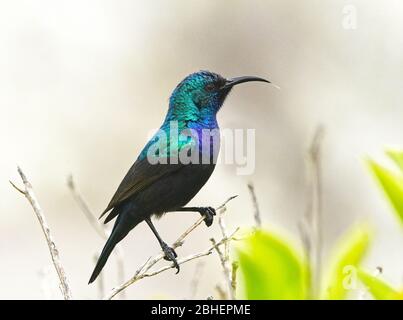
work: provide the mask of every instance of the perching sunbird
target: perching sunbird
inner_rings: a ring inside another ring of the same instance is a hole
[[[216,117],[227,96],[235,85],[252,81],[270,82],[262,78],[251,76],[246,76],[227,79],[215,73],[204,71],[200,71],[189,75],[181,82],[177,86],[170,97],[168,111],[160,129],[146,145],[122,181],[113,197],[101,216],[109,212],[104,224],[117,217],[111,233],[104,247],[89,281],[90,284],[97,278],[113,249],[136,225],[143,221],[147,223],[158,240],[167,260],[172,261],[179,273],[179,266],[176,260],[177,254],[162,239],[155,228],[151,220],[154,215],[158,217],[168,212],[183,211],[189,211],[198,212],[205,217],[205,222],[208,227],[212,224],[215,211],[212,207],[189,207],[185,206],[199,191],[207,181],[214,170],[219,149],[219,128]]]

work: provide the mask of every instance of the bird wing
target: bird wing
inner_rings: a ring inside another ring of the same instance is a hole
[[[99,218],[102,218],[108,211],[117,206],[125,200],[143,190],[164,176],[169,175],[179,170],[185,166],[180,161],[176,164],[170,163],[169,143],[168,145],[164,145],[158,150],[158,154],[154,158],[154,165],[150,162],[148,157],[143,157],[136,160],[122,181],[107,207],[103,212]],[[191,138],[186,141],[183,141],[178,148],[178,153],[185,149],[193,148],[195,145],[195,140]],[[149,144],[143,149],[147,151],[150,146],[156,142],[154,138]]]
[[[164,176],[180,170],[183,164],[150,164],[145,157],[145,159],[136,161],[125,176],[111,200],[109,204],[100,217],[101,218],[107,212],[118,205],[125,200],[146,188]]]

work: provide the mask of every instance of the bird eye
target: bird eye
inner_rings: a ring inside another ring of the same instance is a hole
[[[213,91],[215,87],[216,86],[212,83],[210,83],[206,85],[205,88],[207,91]]]

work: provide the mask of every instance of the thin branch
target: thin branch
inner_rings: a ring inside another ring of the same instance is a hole
[[[227,296],[232,300],[234,299],[234,296],[232,288],[231,277],[231,272],[229,268],[229,257],[225,256],[225,255],[221,250],[217,244],[214,238],[209,239],[212,243],[220,259],[221,264],[223,269],[224,277],[227,284],[228,292]]]
[[[146,261],[135,273],[132,278],[127,281],[121,285],[117,287],[112,289],[110,293],[103,299],[105,300],[110,300],[115,296],[137,281],[138,281],[141,274],[145,271],[151,260],[151,257],[146,260]]]
[[[204,221],[205,217],[200,217],[197,221],[184,232],[173,244],[173,249],[174,249],[182,245],[185,238],[193,231]],[[237,197],[237,194],[233,196],[229,197],[225,202],[216,208],[216,211],[225,211],[227,203]],[[221,228],[222,220],[220,223],[220,214],[219,217],[219,222]],[[161,252],[161,257],[162,259],[163,255]]]
[[[92,212],[84,198],[78,190],[71,174],[67,179],[67,185],[74,199],[78,205],[81,210],[84,214],[91,225],[98,234],[101,237],[106,240],[107,240],[109,236],[109,232],[101,225],[99,221]]]
[[[234,195],[230,197],[226,200],[226,201],[216,208],[216,210],[219,210],[225,208],[228,203],[229,202],[234,199],[238,197],[238,195]]]
[[[147,273],[155,264],[161,260],[164,256],[163,251],[152,258],[149,258],[135,273],[129,280],[123,283],[119,286],[111,290],[111,292],[104,298],[110,300],[118,294],[134,283],[143,278],[151,276],[151,273]],[[188,228],[183,234],[179,236],[177,240],[173,243],[172,248],[175,249],[183,245],[184,239],[204,221],[205,217],[200,217],[197,221]],[[214,248],[214,245],[204,252],[181,259],[178,259],[178,264],[182,264],[188,261],[199,258],[199,257],[211,254],[211,252]],[[152,273],[152,276],[162,272],[175,267],[171,264],[160,269]],[[224,208],[227,203],[231,200],[237,196],[232,196],[226,200],[223,204],[215,210]],[[230,238],[224,238],[216,245],[220,245],[227,242]]]
[[[308,225],[307,220],[305,215],[301,220],[297,221],[297,226],[300,238],[303,246],[305,250],[305,254],[308,259],[312,258],[311,257],[312,252],[311,247],[311,228],[309,224]]]
[[[177,260],[178,264],[180,265],[192,260],[209,255],[212,253],[212,249],[208,249],[208,250],[187,256],[187,257],[180,259]],[[173,266],[171,265],[167,265],[163,267],[161,267],[161,268],[151,272],[145,273],[142,274],[137,280],[147,277],[151,277],[173,268]]]
[[[102,225],[91,210],[87,202],[77,188],[74,180],[72,175],[70,175],[67,180],[67,186],[71,192],[74,199],[86,217],[90,224],[97,233],[101,237],[106,240],[108,239],[110,233],[107,229],[103,223]],[[124,261],[124,253],[122,248],[120,244],[117,244],[113,252],[115,256],[118,270],[117,275],[119,284],[125,280]]]
[[[224,248],[223,252],[216,246],[216,250],[219,256],[223,269],[224,276],[227,286],[227,292],[228,292],[225,296],[230,298],[231,300],[235,299],[234,293],[232,289],[231,282],[230,267],[229,248],[229,244],[228,242],[224,244]],[[224,205],[218,212],[218,221],[219,225],[223,238],[228,238],[228,233],[224,219],[224,215],[226,211],[226,207]],[[215,240],[210,238],[214,245]]]
[[[236,296],[237,280],[237,271],[239,267],[239,265],[238,261],[234,261],[232,262],[231,279],[231,283],[234,296]]]
[[[324,135],[324,129],[322,126],[318,126],[315,132],[308,152],[309,178],[309,200],[303,220],[298,225],[302,241],[304,246],[309,260],[314,269],[314,275],[312,292],[312,296],[317,296],[320,290],[322,250],[323,232],[322,217],[322,196],[321,173],[321,147]]]
[[[218,294],[218,298],[221,300],[227,300],[228,298],[227,293],[218,283],[215,287],[215,291],[216,290]]]
[[[219,210],[218,211],[218,222],[222,235],[224,238],[228,237],[228,234],[226,226],[224,219],[224,215],[226,211],[226,207],[224,207]],[[224,245],[224,257],[226,261],[229,260],[229,248],[228,243]]]
[[[33,189],[31,184],[22,170],[18,166],[18,172],[21,178],[24,185],[24,190],[17,187],[14,183],[10,182],[12,186],[24,195],[27,199],[31,205],[36,215],[46,239],[52,260],[53,264],[55,268],[60,281],[60,289],[62,293],[65,300],[70,300],[72,296],[66,275],[63,267],[60,261],[59,252],[56,246],[47,223],[43,212],[34,193]]]
[[[114,296],[130,285],[142,279],[147,277],[151,277],[159,274],[170,269],[174,268],[176,267],[172,264],[167,265],[156,270],[151,272],[147,272],[149,269],[146,262],[143,267],[137,270],[135,276],[126,283],[119,287],[113,289],[109,295],[105,298],[108,300],[112,299]],[[239,229],[238,227],[233,233],[230,238],[221,239],[218,243],[201,252],[194,254],[188,256],[184,258],[178,259],[177,262],[180,265],[193,260],[209,255],[212,253],[216,246],[219,246],[231,240],[231,238]]]
[[[238,261],[234,261],[232,262],[231,279],[231,284],[234,297],[234,299],[236,298],[237,280],[237,271],[239,267],[239,265]]]
[[[16,186],[11,180],[9,182],[12,186],[13,187],[19,192],[25,196],[26,195],[25,191]]]
[[[254,208],[254,216],[255,224],[257,228],[260,228],[262,224],[260,211],[256,195],[253,183],[249,183],[248,186],[249,191],[251,196]]]

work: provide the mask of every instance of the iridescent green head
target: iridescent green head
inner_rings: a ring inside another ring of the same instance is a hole
[[[227,79],[215,73],[207,71],[200,71],[189,75],[181,82],[180,82],[171,95],[169,103],[169,110],[167,118],[171,120],[175,119],[189,121],[207,121],[211,116],[216,114],[223,104],[227,96],[233,87],[238,84],[251,81],[260,81],[270,83],[269,81],[262,78],[249,76]]]

